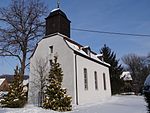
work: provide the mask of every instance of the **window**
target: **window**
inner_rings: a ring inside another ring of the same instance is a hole
[[[87,54],[90,58],[91,57],[91,53],[90,50],[87,50]]]
[[[95,70],[94,74],[95,84],[95,89],[98,90],[98,81],[97,76],[97,72]]]
[[[52,66],[52,60],[49,60],[50,66]]]
[[[87,74],[87,70],[88,69],[84,68],[84,86],[85,90],[88,90],[88,79]]]
[[[53,46],[49,46],[50,49],[50,53],[53,53]]]
[[[86,46],[81,49],[90,57],[91,55],[91,50],[89,46]]]
[[[104,86],[104,90],[106,90],[106,80],[105,73],[103,73],[103,80]]]

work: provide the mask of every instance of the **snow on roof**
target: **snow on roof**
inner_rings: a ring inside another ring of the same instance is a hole
[[[144,83],[144,86],[150,86],[150,74],[149,74],[146,79]]]
[[[60,10],[60,8],[56,8],[52,10],[51,13],[56,11],[59,10]]]
[[[91,48],[89,46],[85,46],[82,48]]]
[[[102,55],[104,54],[98,54],[95,56],[100,57],[104,56]]]
[[[77,42],[73,43],[73,41],[70,41],[71,39],[67,40],[65,40],[69,47],[75,51],[81,53],[81,54],[89,57],[99,62],[108,66],[109,66],[111,65],[105,62],[100,60],[97,56],[97,54],[95,54],[95,53],[91,51],[90,53],[90,57],[83,49],[82,50],[83,46],[80,46],[82,45],[75,43]],[[84,47],[88,47],[89,49],[89,46],[84,46]]]
[[[81,53],[85,55],[88,55],[80,48],[82,47],[77,46],[79,45],[74,44],[67,40],[65,40],[69,46],[70,47],[72,47],[70,48]]]
[[[4,82],[5,78],[0,78],[0,85]]]
[[[90,50],[90,56],[82,49],[87,46],[83,46],[76,42],[72,40],[66,36],[62,34],[58,33],[55,33],[44,37],[43,39],[48,38],[52,36],[58,35],[62,37],[69,47],[73,50],[81,54],[91,58],[94,60],[98,61],[96,62],[101,62],[99,63],[106,65],[104,66],[109,66],[111,65],[99,59],[98,56],[101,54],[96,54],[96,53]],[[32,54],[30,57],[31,59],[32,57],[33,56],[38,45],[38,43]],[[91,48],[89,46],[86,47]],[[42,39],[39,41],[40,42]]]
[[[123,72],[120,77],[121,79],[122,77],[124,81],[132,80],[132,77],[129,71],[125,71],[127,72]]]

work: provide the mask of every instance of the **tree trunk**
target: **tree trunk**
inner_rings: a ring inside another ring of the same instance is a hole
[[[26,63],[26,51],[23,51],[23,54],[21,64],[21,73],[23,77],[25,73]]]

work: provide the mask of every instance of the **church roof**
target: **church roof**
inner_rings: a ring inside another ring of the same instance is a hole
[[[74,52],[74,53],[82,56],[88,59],[98,63],[101,64],[102,64],[108,67],[111,65],[103,61],[98,58],[96,53],[91,50],[89,46],[83,46],[76,42],[70,39],[71,38],[64,37],[64,39],[67,44]],[[85,52],[83,48],[85,48],[89,49],[90,55]]]
[[[103,65],[109,67],[110,67],[110,64],[107,63],[103,61],[98,58],[99,54],[97,54],[91,50],[89,46],[84,46],[78,43],[71,39],[66,36],[59,33],[53,33],[55,34],[48,35],[44,37],[44,38],[39,41],[39,42],[44,39],[47,38],[57,35],[61,36],[64,40],[68,46],[68,47],[74,51],[74,53],[84,57],[88,59]],[[82,49],[85,48],[89,48],[90,52],[90,56]],[[33,52],[30,57],[31,59],[32,57],[33,56],[38,45],[39,44],[37,44]]]

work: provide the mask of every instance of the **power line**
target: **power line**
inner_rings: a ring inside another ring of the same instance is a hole
[[[130,36],[143,37],[150,37],[150,35],[148,34],[137,34],[129,33],[117,32],[103,31],[93,30],[85,29],[71,28],[72,30],[79,31],[87,32],[98,33],[105,34],[118,35],[123,35]]]

